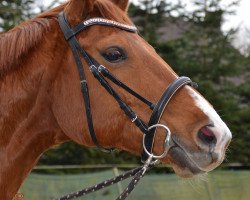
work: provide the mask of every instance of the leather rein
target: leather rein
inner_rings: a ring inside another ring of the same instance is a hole
[[[127,178],[132,176],[134,177],[127,188],[124,191],[116,200],[125,199],[148,169],[152,168],[153,166],[157,164],[159,159],[165,157],[171,145],[171,131],[167,126],[159,123],[162,115],[166,107],[173,96],[177,91],[186,85],[190,85],[193,86],[193,82],[187,77],[179,77],[168,86],[158,102],[155,104],[143,97],[139,94],[120,81],[105,67],[101,65],[84,50],[79,43],[76,37],[77,34],[91,26],[97,25],[113,27],[121,30],[133,33],[137,33],[137,27],[124,24],[114,21],[101,18],[92,18],[82,22],[75,27],[71,28],[63,11],[61,12],[58,17],[59,24],[66,40],[70,46],[74,57],[79,74],[81,90],[83,96],[89,132],[93,141],[96,146],[106,152],[112,152],[113,148],[109,149],[99,144],[94,128],[93,124],[90,101],[88,85],[85,74],[82,62],[81,61],[81,56],[83,57],[93,75],[113,98],[131,121],[133,123],[140,129],[143,134],[143,145],[142,160],[145,164],[143,166],[124,174],[129,174]],[[126,91],[148,106],[152,111],[152,113],[148,123],[145,123],[132,109],[119,95],[108,82],[107,79]],[[161,155],[155,155],[153,152],[154,141],[157,128],[162,128],[166,130],[165,149]],[[87,194],[87,191],[93,191],[97,188],[101,189],[107,186],[107,181],[99,184],[88,190],[89,188],[83,190],[73,194],[74,195],[67,195],[59,199],[63,200],[75,198],[77,193],[78,195],[82,192],[81,196]],[[123,175],[110,179],[112,184],[125,179],[126,175]]]

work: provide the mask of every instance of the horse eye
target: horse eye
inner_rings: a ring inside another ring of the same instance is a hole
[[[118,62],[126,59],[126,55],[124,51],[121,49],[116,47],[112,47],[110,48],[109,48],[102,53],[102,55],[107,61],[115,63],[116,62]]]

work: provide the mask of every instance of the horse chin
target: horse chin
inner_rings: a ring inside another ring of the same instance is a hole
[[[174,146],[169,150],[169,154],[171,158],[171,164],[173,168],[173,169],[178,176],[185,178],[190,178],[195,176],[198,175],[206,173],[206,171],[204,171],[198,166],[199,165],[192,160],[191,160],[184,150],[178,146]]]

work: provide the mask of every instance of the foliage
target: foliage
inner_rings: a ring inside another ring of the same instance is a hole
[[[227,11],[218,6],[219,1],[212,1],[210,5],[206,0],[206,7],[199,2],[200,9],[196,11],[199,15],[194,14],[194,27],[186,32],[181,40],[172,42],[178,56],[177,60],[178,64],[176,68],[178,71],[192,77],[198,82],[200,83],[200,92],[211,102],[227,124],[228,124],[233,133],[234,139],[231,145],[231,150],[227,159],[231,162],[249,163],[250,153],[248,149],[249,145],[249,118],[250,114],[249,109],[246,109],[246,105],[242,100],[249,101],[249,97],[247,92],[250,88],[248,83],[246,81],[244,65],[246,64],[246,58],[237,51],[231,44],[235,32],[233,31],[224,34],[221,32],[221,28],[223,16]],[[242,82],[240,88],[238,82]]]
[[[68,143],[63,144],[49,151],[43,155],[42,156],[39,162],[41,164],[48,165],[53,164],[57,165],[86,164],[105,164],[107,163],[112,164],[137,163],[138,159],[124,152],[121,152],[115,151],[109,154],[103,152],[98,149],[94,148],[86,148],[72,142],[68,142]]]
[[[147,15],[142,12],[147,12],[147,6],[136,8],[144,11],[137,11],[137,19],[139,13],[142,19],[138,20],[140,26],[141,20],[150,23],[156,18],[161,19],[161,23],[170,19],[174,23],[179,21],[184,22],[188,25],[181,37],[165,42],[161,42],[147,36],[151,34],[158,38],[157,31],[161,24],[153,24],[155,30],[147,29],[146,39],[155,47],[158,52],[174,69],[178,74],[192,77],[193,80],[199,83],[199,90],[212,104],[224,120],[229,126],[233,133],[234,138],[228,154],[228,162],[238,162],[246,164],[250,162],[249,139],[250,131],[249,127],[250,121],[250,112],[249,108],[250,96],[250,79],[246,72],[249,72],[249,57],[244,56],[236,49],[231,45],[237,30],[231,30],[226,33],[221,32],[221,27],[223,23],[223,18],[225,14],[233,14],[232,8],[238,3],[234,2],[225,9],[220,5],[221,0],[194,0],[194,11],[190,12],[186,12],[185,16],[182,12],[174,21],[171,15],[172,11],[165,12],[162,17],[157,16],[161,13],[151,13]],[[146,34],[142,30],[141,34]],[[168,9],[161,8],[163,11]],[[133,8],[133,12],[137,9]],[[147,26],[150,27],[149,23]]]
[[[47,6],[45,6],[40,2],[36,0],[1,0],[0,3],[0,31],[7,31],[9,30],[21,22],[30,18],[36,14],[48,9],[48,8],[52,7],[61,0],[52,0],[50,4]]]
[[[170,16],[170,13],[172,9],[173,5],[167,1],[163,0],[156,1],[146,0],[139,0],[140,5],[145,9],[142,9],[138,7],[133,4],[130,5],[130,15],[134,20],[136,24],[139,28],[140,32],[144,37],[144,38],[152,44],[155,44],[157,41],[157,30],[163,22],[165,18],[166,15]]]
[[[34,4],[34,0],[11,0],[5,1],[7,0],[3,0],[1,1],[0,2],[0,26],[4,31],[8,30],[12,28],[17,24],[31,17],[32,16],[32,12],[31,12],[33,4]]]

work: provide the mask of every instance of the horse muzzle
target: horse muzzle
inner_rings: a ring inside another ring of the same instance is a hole
[[[148,131],[145,135],[144,133],[143,142],[143,146],[142,161],[145,161],[149,156],[153,156],[156,159],[160,159],[164,157],[165,157],[169,150],[174,144],[171,138],[171,132],[167,125],[159,124],[161,118],[163,113],[164,113],[166,107],[176,92],[186,85],[188,85],[195,86],[195,85],[191,80],[190,78],[186,77],[182,76],[184,77],[180,77],[173,82],[165,91],[158,102],[154,107],[152,114],[148,123]],[[166,135],[164,151],[161,155],[154,155],[152,151],[153,151],[154,142],[158,127],[164,128],[166,131]]]

